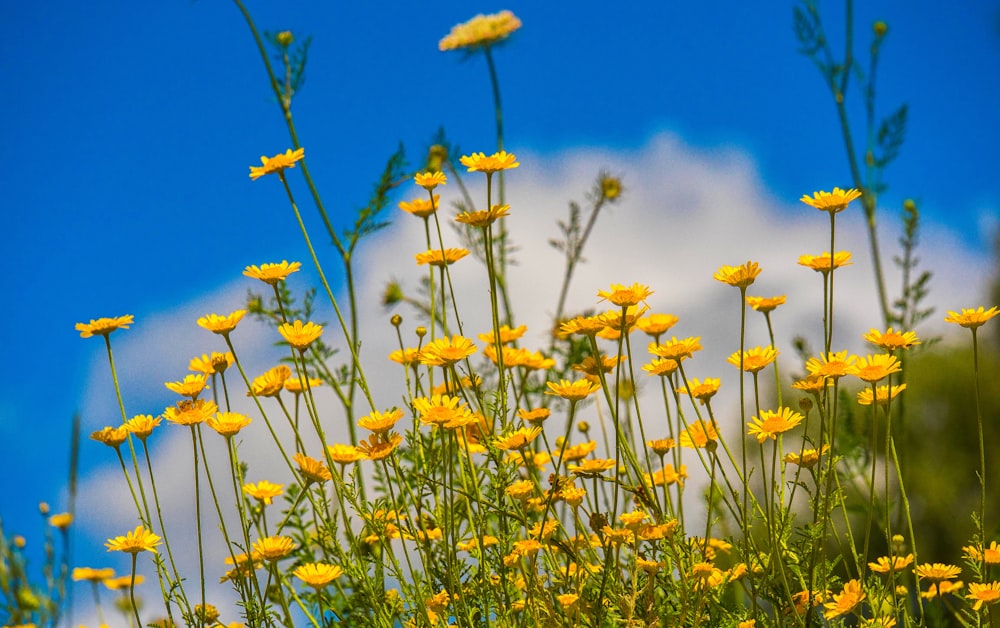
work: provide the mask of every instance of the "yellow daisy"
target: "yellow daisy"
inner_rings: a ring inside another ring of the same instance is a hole
[[[398,203],[399,209],[418,217],[422,218],[426,218],[436,212],[439,207],[439,195],[433,195],[433,201],[425,198],[416,198],[411,201],[402,201]]]
[[[803,255],[798,258],[798,264],[803,266],[825,274],[831,270],[831,259],[829,251],[819,255]],[[834,269],[852,264],[851,257],[851,253],[846,251],[839,251],[834,254],[832,264]]]
[[[404,413],[402,409],[394,409],[385,413],[374,411],[358,420],[358,426],[378,434],[383,434],[389,431],[403,417]]]
[[[831,602],[823,604],[826,609],[824,615],[824,619],[832,619],[852,612],[865,597],[865,594],[859,581],[855,579],[845,583],[843,591],[839,594],[833,594]]]
[[[283,536],[277,536],[264,537],[259,539],[253,543],[252,548],[253,555],[258,558],[265,561],[276,561],[281,559],[288,555],[296,546],[292,538]]]
[[[498,439],[496,443],[497,448],[505,451],[518,450],[522,450],[534,440],[543,430],[539,427],[535,426],[530,428],[522,427]]]
[[[80,332],[81,338],[88,338],[96,335],[107,336],[118,329],[128,329],[130,325],[134,323],[134,315],[126,315],[118,317],[104,317],[97,319],[93,319],[88,323],[77,323],[74,328]]]
[[[403,439],[401,435],[389,432],[382,434],[371,434],[367,440],[361,440],[358,445],[358,449],[370,460],[380,460],[385,458],[391,454],[401,443]]]
[[[758,312],[767,313],[772,311],[786,302],[786,295],[772,297],[746,296],[745,301],[751,308]]]
[[[713,442],[718,440],[718,434],[715,428],[711,423],[707,423],[702,419],[690,424],[687,429],[681,432],[679,436],[679,444],[684,447],[693,448],[703,448],[707,446],[708,442]]]
[[[520,165],[513,153],[508,153],[505,151],[500,151],[488,156],[481,152],[465,156],[460,157],[460,163],[468,168],[468,172],[481,172],[490,174],[503,170],[516,168]]]
[[[618,306],[634,306],[645,301],[653,292],[648,286],[641,284],[635,283],[631,286],[612,283],[609,290],[599,290],[598,295],[601,301],[605,300],[609,301]]]
[[[319,563],[311,562],[299,566],[291,573],[308,586],[318,589],[323,588],[343,574],[342,568],[326,563]]]
[[[420,360],[422,364],[429,366],[447,366],[452,365],[468,357],[477,351],[476,347],[469,339],[459,335],[455,335],[450,339],[446,337],[434,340],[421,350]]]
[[[489,46],[504,40],[512,33],[521,27],[522,23],[511,11],[505,10],[497,13],[486,15],[480,14],[465,22],[454,26],[448,35],[441,39],[439,43],[439,50],[444,51],[460,49],[473,49]]]
[[[218,411],[218,406],[212,401],[199,399],[197,400],[182,400],[175,405],[165,409],[163,416],[168,422],[180,425],[194,425],[205,422],[214,414]]]
[[[303,323],[299,319],[291,323],[284,323],[278,327],[278,331],[287,342],[294,348],[300,351],[304,351],[310,344],[321,336],[323,332],[323,326],[310,322]]]
[[[343,444],[333,444],[327,446],[327,450],[330,460],[339,464],[344,465],[354,463],[364,459],[365,456],[356,446]]]
[[[295,150],[289,149],[283,154],[278,154],[272,157],[261,156],[261,166],[250,166],[250,171],[249,175],[252,180],[255,180],[262,176],[275,173],[282,174],[286,168],[294,168],[296,163],[304,158],[304,148],[301,147]]]
[[[877,354],[858,359],[850,370],[850,374],[855,376],[869,383],[873,383],[881,380],[892,374],[901,372],[901,366],[899,360],[894,356],[886,354]]]
[[[245,315],[247,310],[237,310],[224,317],[213,313],[202,317],[197,320],[198,325],[214,333],[224,335],[232,332]]]
[[[137,415],[126,421],[125,426],[129,432],[141,440],[148,438],[153,430],[161,424],[161,417],[153,417],[150,415]]]
[[[895,331],[891,326],[887,331],[883,333],[873,328],[863,336],[864,340],[882,349],[890,352],[899,349],[908,349],[913,346],[921,344],[921,342],[913,331],[907,332]]]
[[[730,266],[724,265],[714,274],[714,278],[719,281],[735,287],[745,288],[754,283],[756,277],[760,274],[761,270],[757,262],[748,261],[744,264],[739,266]]]
[[[978,612],[984,604],[993,604],[1000,600],[1000,582],[996,581],[989,583],[969,583],[969,593],[965,596],[969,599],[974,601],[973,610]]]
[[[286,365],[278,365],[267,371],[254,379],[251,383],[251,390],[247,392],[247,396],[270,397],[277,396],[282,390],[286,381],[291,377],[291,369]]]
[[[105,545],[109,551],[120,551],[133,554],[144,551],[148,551],[153,553],[157,553],[156,546],[159,545],[162,539],[141,525],[130,532],[123,536],[117,536],[112,539],[108,539]]]
[[[455,216],[455,221],[476,228],[484,228],[492,224],[499,219],[505,217],[509,214],[510,206],[506,205],[495,204],[488,210],[481,210],[462,212]]]
[[[221,435],[230,438],[252,422],[251,418],[242,414],[234,412],[219,412],[214,416],[206,420],[207,425]]]
[[[679,320],[677,316],[671,314],[656,313],[638,318],[636,322],[636,327],[648,335],[656,337],[667,331],[675,325]]]
[[[718,378],[705,378],[703,382],[697,378],[691,378],[688,382],[688,387],[680,387],[676,389],[676,392],[683,395],[688,395],[690,390],[690,396],[698,400],[704,405],[717,393],[721,385],[721,380]]]
[[[655,343],[651,343],[648,348],[650,354],[666,359],[679,360],[691,357],[693,352],[701,350],[700,337],[689,337],[681,340],[673,336],[671,340],[660,344]]]
[[[558,396],[571,401],[579,401],[601,389],[600,385],[584,379],[571,382],[568,380],[560,380],[558,383],[550,382],[545,383],[548,389],[545,393],[551,395]]]
[[[890,391],[888,385],[878,386],[875,395],[877,406],[884,406],[891,400],[897,398],[895,397],[907,388],[906,384],[892,386]],[[873,400],[872,390],[868,386],[857,393],[857,397],[859,405],[871,405]]]
[[[175,393],[182,396],[196,399],[206,387],[207,376],[204,374],[190,374],[185,376],[184,381],[170,382],[166,382],[165,387]]]
[[[447,181],[447,177],[445,173],[441,171],[431,172],[417,173],[414,178],[414,182],[419,186],[429,191],[440,185],[445,185]]]
[[[947,322],[957,324],[963,327],[973,329],[977,328],[998,314],[1000,314],[1000,310],[995,306],[986,311],[981,305],[978,309],[970,308],[962,308],[961,313],[957,313],[952,311],[948,311],[948,315],[944,320]]]
[[[749,434],[755,436],[759,443],[763,443],[767,438],[776,439],[777,435],[788,431],[797,426],[805,418],[800,413],[792,411],[790,408],[784,407],[774,411],[760,411],[760,417],[752,417],[749,429]]]
[[[255,483],[248,483],[242,486],[244,493],[266,505],[273,504],[273,498],[283,495],[284,484],[275,484],[263,479],[259,482]]]
[[[447,248],[445,249],[431,249],[425,252],[415,254],[415,258],[418,265],[424,265],[428,264],[439,267],[451,264],[465,257],[470,253],[466,248]]]
[[[254,265],[247,266],[243,271],[243,275],[260,280],[272,286],[286,279],[291,273],[299,271],[301,267],[301,262],[295,262],[289,263],[286,259],[279,263],[265,263],[260,266]]]
[[[298,466],[301,474],[308,482],[324,482],[332,479],[332,475],[327,467],[319,461],[302,453],[295,453],[292,457]]]
[[[827,211],[833,214],[844,210],[850,202],[860,197],[862,193],[856,189],[843,190],[836,186],[832,192],[818,191],[814,193],[812,197],[808,195],[803,195],[800,200],[805,203],[821,211]]]
[[[739,351],[735,352],[728,357],[727,361],[738,368],[742,366],[743,371],[748,372],[758,372],[769,365],[774,362],[779,352],[774,347],[769,346],[765,347],[756,347],[743,352]]]

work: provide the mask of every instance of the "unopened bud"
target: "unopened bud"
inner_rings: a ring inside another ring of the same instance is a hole
[[[38,508],[41,515],[47,515],[50,511],[50,507],[48,503],[43,501],[44,502],[40,502]]]
[[[813,401],[808,397],[804,397],[799,399],[799,408],[804,412],[808,412],[812,409],[813,405]]]
[[[283,47],[287,47],[291,45],[294,41],[294,37],[291,31],[282,31],[276,35],[276,40],[279,45]]]
[[[401,316],[402,315],[396,314],[394,315],[393,315],[390,321],[393,326],[398,328],[401,324],[403,320]]]
[[[430,147],[427,158],[426,169],[429,172],[437,172],[442,170],[444,160],[446,160],[448,156],[447,148],[443,145],[435,144]]]
[[[589,431],[591,426],[590,426],[589,422],[585,421],[580,421],[577,426],[578,431],[586,435]]]
[[[876,36],[880,38],[886,35],[888,28],[888,26],[886,22],[880,20],[873,23],[873,30]]]
[[[419,338],[423,338],[427,333],[427,329],[423,326],[420,326],[415,329],[416,334]]]

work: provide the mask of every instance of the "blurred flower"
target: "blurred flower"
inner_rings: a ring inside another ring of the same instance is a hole
[[[401,201],[397,204],[400,210],[421,218],[427,218],[439,209],[439,195],[434,194],[433,201],[425,198],[416,198],[411,201]]]
[[[289,263],[286,259],[279,263],[265,263],[260,266],[254,265],[247,266],[243,271],[243,275],[252,278],[257,279],[273,286],[279,282],[285,280],[291,273],[299,271],[301,267],[301,262],[295,262]]]
[[[814,466],[818,463],[821,452],[814,448],[802,449],[801,452],[788,452],[782,459],[785,463],[794,464],[806,468],[810,468]],[[821,449],[824,455],[830,450],[829,445],[824,444]]]
[[[488,210],[479,210],[462,212],[455,216],[455,221],[476,228],[483,228],[492,224],[499,219],[509,215],[510,205],[505,205],[495,204]]]
[[[591,440],[586,442],[571,446],[562,445],[557,453],[562,462],[566,462],[580,460],[592,453],[596,450],[597,444],[595,440]]]
[[[657,455],[662,456],[664,455],[676,446],[676,442],[671,438],[666,438],[662,439],[658,439],[650,440],[646,443]]]
[[[819,255],[801,255],[798,259],[798,264],[803,266],[825,274],[831,270],[831,260],[829,251]],[[834,254],[832,264],[834,269],[852,264],[851,257],[851,253],[846,251],[841,251]]]
[[[571,401],[579,401],[585,398],[591,394],[601,389],[600,385],[589,381],[585,379],[581,379],[573,382],[566,380],[561,380],[557,383],[551,382],[546,382],[547,389],[546,394],[558,396]]]
[[[993,604],[1000,600],[1000,582],[995,581],[991,583],[969,583],[969,592],[966,596],[969,600],[974,600],[973,611],[979,611],[983,604]]]
[[[51,515],[48,520],[50,526],[63,530],[67,529],[73,523],[73,515],[68,512],[64,512]]]
[[[127,575],[114,578],[108,578],[103,580],[103,584],[111,591],[127,589],[135,585],[143,584],[144,580],[144,576],[141,574],[136,574],[134,580],[131,575]]]
[[[965,587],[964,582],[960,581],[943,581],[930,584],[926,590],[920,592],[920,596],[925,599],[933,599],[937,597],[942,597],[949,594],[958,594],[956,593]]]
[[[246,396],[271,397],[278,395],[284,387],[285,383],[291,376],[291,369],[286,365],[279,365],[270,369],[256,378],[251,382],[250,390]]]
[[[97,431],[91,433],[90,438],[94,440],[115,448],[119,447],[128,438],[128,431],[126,425],[116,427],[107,426]]]
[[[635,326],[648,335],[656,337],[672,328],[678,321],[678,317],[672,314],[654,313],[639,318],[636,322]]]
[[[517,414],[523,421],[534,424],[539,424],[546,420],[551,414],[550,409],[542,407],[529,410],[518,409]]]
[[[262,176],[275,173],[282,174],[286,168],[295,168],[295,163],[304,158],[304,148],[301,147],[295,150],[289,149],[283,154],[278,154],[272,157],[261,156],[261,166],[250,166],[250,179],[255,180]]]
[[[843,190],[836,186],[832,192],[818,191],[814,193],[812,197],[805,195],[799,200],[821,211],[827,211],[832,214],[837,213],[845,209],[851,201],[861,197],[862,193],[856,189]]]
[[[690,424],[687,429],[681,432],[679,436],[679,444],[684,447],[693,448],[705,448],[708,442],[718,440],[718,433],[713,425],[702,420],[699,420]]]
[[[449,34],[439,41],[439,50],[444,51],[460,49],[473,49],[490,46],[507,38],[512,33],[521,27],[522,23],[511,11],[505,10],[498,13],[486,15],[480,14],[463,23],[453,26]]]
[[[996,541],[992,541],[989,546],[982,552],[978,547],[972,546],[963,547],[963,550],[969,558],[975,561],[982,561],[989,565],[995,565],[1000,564],[1000,547]]]
[[[428,264],[439,267],[451,264],[465,257],[470,253],[466,248],[447,248],[445,249],[430,249],[425,252],[415,254],[415,258],[418,265],[424,265]]]
[[[784,295],[766,298],[757,296],[745,296],[746,303],[753,309],[759,312],[766,313],[772,311],[786,302],[786,296]]]
[[[300,394],[305,390],[306,384],[311,389],[321,386],[324,382],[320,379],[316,378],[305,378],[305,382],[302,378],[290,378],[285,381],[283,386],[285,390],[294,394]]]
[[[157,553],[156,546],[160,544],[162,538],[140,526],[122,536],[117,536],[112,539],[108,539],[105,545],[109,551],[120,551],[133,554],[144,551],[148,551],[153,553]]]
[[[502,170],[517,168],[520,164],[516,160],[516,156],[512,153],[508,153],[505,151],[500,151],[489,156],[481,152],[465,156],[460,157],[461,164],[467,167],[469,172],[481,172],[489,174]]]
[[[756,262],[749,261],[744,264],[739,266],[730,266],[724,265],[714,274],[714,278],[719,281],[735,287],[745,288],[754,283],[756,277],[760,274],[761,270]]]
[[[579,476],[588,477],[595,477],[602,474],[615,466],[615,460],[611,459],[585,459],[576,464],[571,464],[567,466],[567,470]]]
[[[912,565],[914,560],[913,554],[909,554],[905,556],[896,556],[891,558],[887,556],[879,557],[876,562],[872,562],[868,563],[868,567],[874,572],[881,573],[898,572]]]
[[[341,465],[351,464],[359,461],[365,458],[364,454],[355,446],[344,444],[333,444],[327,446],[327,450],[330,460]]]
[[[107,336],[118,329],[128,329],[130,325],[134,323],[134,315],[126,315],[118,317],[93,319],[88,323],[77,323],[74,328],[80,332],[81,338],[88,338],[96,335]]]
[[[447,177],[444,172],[437,170],[439,171],[431,172],[417,173],[414,178],[415,183],[419,186],[429,191],[440,185],[445,185],[447,181]]]
[[[877,405],[882,406],[886,405],[889,400],[897,398],[895,397],[907,388],[906,384],[892,386],[890,391],[888,385],[878,386],[876,389],[876,396]],[[871,405],[873,400],[871,387],[860,390],[857,394],[857,398],[860,405]]]
[[[100,582],[115,577],[115,571],[111,568],[105,568],[95,569],[87,567],[77,567],[72,570],[71,578],[75,581],[83,581]]]

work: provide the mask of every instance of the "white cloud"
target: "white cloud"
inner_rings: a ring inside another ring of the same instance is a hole
[[[603,211],[574,280],[567,309],[601,308],[596,292],[614,283],[646,283],[656,292],[649,301],[653,311],[674,313],[681,318],[673,334],[701,336],[705,349],[687,366],[689,377],[721,377],[727,396],[720,397],[720,423],[736,425],[735,370],[724,359],[739,346],[739,292],[712,279],[718,266],[756,260],[764,269],[750,293],[764,295],[788,294],[788,303],[772,315],[787,371],[795,368],[790,338],[801,333],[818,349],[822,336],[822,297],[820,275],[797,265],[798,255],[829,250],[828,216],[791,199],[777,199],[764,188],[750,158],[738,151],[702,151],[686,145],[675,136],[663,134],[636,151],[578,149],[555,155],[518,154],[522,167],[508,173],[509,229],[518,248],[510,274],[511,294],[518,320],[530,328],[523,345],[543,350],[562,279],[563,258],[547,241],[557,236],[556,221],[565,218],[569,199],[581,200],[600,169],[623,177],[626,190],[623,201]],[[387,280],[397,278],[412,292],[426,269],[415,266],[412,255],[426,249],[421,220],[400,214],[393,226],[370,240],[357,257],[362,358],[379,410],[400,404],[403,376],[398,366],[384,359],[397,345],[388,314],[379,303]],[[147,399],[145,390],[162,390],[163,382],[180,378],[190,356],[221,348],[217,338],[194,326],[194,319],[210,311],[227,312],[240,306],[247,283],[243,279],[172,311],[166,311],[114,339],[126,399]],[[855,264],[837,272],[836,348],[864,351],[860,334],[880,324],[865,234],[858,210],[837,217],[837,250],[852,250]],[[152,437],[160,498],[189,583],[195,580],[190,434],[177,426],[164,426]],[[923,267],[935,270],[930,299],[939,312],[978,303],[986,276],[987,261],[966,253],[955,234],[940,226],[925,225],[920,250]],[[134,511],[117,469],[109,464],[83,480],[80,511],[86,528],[97,541],[135,526]],[[484,268],[470,257],[452,267],[466,337],[489,330],[487,276]],[[280,456],[257,411],[241,392],[234,392],[234,409],[253,415],[256,423],[243,433],[242,455],[253,462],[248,480],[287,478]],[[233,336],[251,377],[273,364],[275,332],[247,319]],[[96,357],[84,416],[117,416],[104,361]],[[227,502],[233,492],[220,437],[206,434],[217,489]],[[322,413],[330,442],[347,441],[346,430],[333,395],[325,390]],[[768,344],[762,316],[749,312],[747,345]],[[215,583],[225,551],[214,535],[208,558],[210,583]],[[400,310],[405,320],[401,328],[409,346],[417,343],[412,331],[420,322],[412,311]],[[479,202],[485,203],[484,176],[471,173],[465,181]],[[290,429],[271,403],[267,407],[279,436],[287,443]],[[883,235],[883,262],[891,269],[896,235]],[[325,339],[342,337],[328,308],[316,318],[330,320]],[[929,332],[944,329],[939,315],[926,325]],[[445,204],[457,193],[455,184],[443,188]],[[451,230],[445,225],[446,246],[457,246]],[[899,284],[894,270],[887,281],[892,293]],[[205,497],[205,522],[216,520]],[[649,437],[662,435],[651,418]],[[229,381],[234,390],[244,390],[234,375]],[[637,350],[644,354],[645,342],[637,334]],[[887,232],[897,230],[886,219]]]

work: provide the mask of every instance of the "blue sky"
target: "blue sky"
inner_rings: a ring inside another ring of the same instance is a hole
[[[9,274],[0,411],[4,527],[28,532],[37,500],[61,505],[70,417],[80,409],[100,341],[79,339],[74,322],[132,312],[138,322],[229,283],[249,263],[305,257],[279,186],[248,180],[247,166],[290,145],[250,35],[234,4],[219,1],[18,3],[0,2],[0,55],[8,85],[0,103],[7,240],[0,253]],[[439,126],[466,151],[490,150],[494,142],[489,87],[482,59],[438,52],[437,39],[473,14],[511,8],[525,25],[496,56],[504,95],[508,149],[543,157],[583,148],[637,151],[660,133],[669,132],[706,154],[737,150],[751,158],[763,187],[788,205],[804,193],[850,183],[832,101],[815,67],[798,53],[792,25],[792,3],[620,3],[612,10],[598,2],[493,4],[460,2],[402,3],[248,2],[260,29],[314,36],[306,81],[293,107],[310,163],[335,214],[342,220],[363,203],[388,154],[403,142],[414,165]],[[953,230],[966,253],[985,258],[1000,206],[1000,117],[996,113],[1000,67],[1000,2],[974,1],[943,8],[941,3],[870,1],[856,6],[857,52],[864,59],[874,19],[890,24],[878,77],[881,115],[909,103],[910,124],[903,153],[887,172],[891,188],[881,201],[888,228],[905,197],[918,198],[927,220]],[[839,51],[844,22],[839,2],[820,4],[831,37]],[[83,443],[84,470],[107,461],[93,443]],[[116,418],[84,416],[85,433]],[[856,133],[862,130],[855,94]]]

